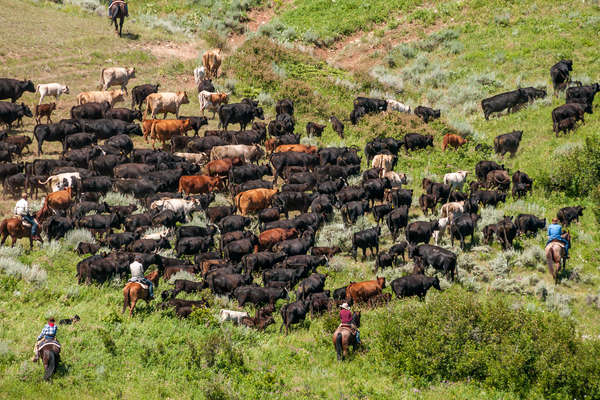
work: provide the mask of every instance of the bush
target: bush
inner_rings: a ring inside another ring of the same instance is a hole
[[[9,257],[0,257],[0,268],[5,274],[15,276],[28,282],[41,286],[45,284],[47,280],[47,275],[46,271],[36,264],[33,264],[29,267],[17,260]]]
[[[94,243],[95,241],[94,237],[90,231],[86,229],[78,228],[69,231],[66,233],[64,238],[63,243],[67,249],[74,249],[82,242],[90,243]]]
[[[374,329],[376,351],[399,374],[407,374],[423,385],[442,381],[475,380],[486,386],[503,390],[509,390],[524,398],[595,398],[600,395],[600,368],[594,360],[600,356],[600,344],[596,342],[584,343],[578,336],[572,323],[561,318],[557,314],[526,310],[521,307],[513,307],[509,301],[499,296],[476,297],[459,289],[451,289],[428,299],[427,303],[405,305],[397,312],[389,313],[387,319],[376,319]]]

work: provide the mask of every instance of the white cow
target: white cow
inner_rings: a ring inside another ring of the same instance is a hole
[[[51,96],[55,97],[57,102],[61,94],[69,94],[69,87],[58,83],[51,83],[47,84],[37,84],[36,90],[40,95],[40,99],[38,104],[42,104],[42,102],[45,96]]]
[[[389,171],[384,169],[381,169],[379,175],[380,178],[387,178],[393,186],[395,186],[407,183],[407,179],[406,174],[402,173],[400,174],[393,171]]]
[[[169,210],[176,212],[183,211],[187,217],[188,215],[200,205],[200,201],[196,199],[187,200],[183,199],[162,199],[154,201],[151,205],[150,209]]]
[[[393,170],[397,160],[397,156],[389,154],[376,154],[373,158],[371,165],[372,168],[379,168],[384,169],[389,171]]]
[[[387,100],[387,110],[389,110],[407,113],[411,113],[411,107],[395,100],[389,99]]]
[[[436,245],[439,245],[442,237],[443,237],[445,230],[448,225],[449,221],[449,218],[445,217],[447,218],[440,218],[438,221],[439,230],[437,230],[433,231],[433,237],[435,241]]]
[[[215,117],[215,113],[217,112],[220,105],[228,103],[228,94],[224,93],[217,92],[201,91],[198,95],[199,103],[202,114],[204,117],[204,110],[213,111],[213,120]]]
[[[464,171],[462,170],[457,172],[452,173],[448,173],[444,175],[443,183],[449,185],[455,189],[461,190],[466,180],[466,178],[470,171]]]
[[[464,201],[459,201],[461,202],[449,202],[445,204],[441,207],[441,215],[442,217],[446,217],[452,220],[455,213],[462,214],[464,211]]]
[[[63,173],[49,176],[45,181],[38,181],[39,184],[45,184],[50,183],[52,191],[53,192],[59,191],[69,187],[73,187],[75,180],[81,179],[78,171],[73,173]]]
[[[219,313],[219,318],[221,323],[228,321],[231,321],[237,324],[241,323],[241,320],[245,317],[249,317],[249,314],[246,312],[237,311],[221,309]]]
[[[100,103],[106,101],[112,106],[119,102],[124,102],[124,94],[123,90],[112,90],[110,91],[96,91],[82,92],[78,94],[77,99],[77,104],[80,105],[92,102]]]
[[[205,78],[206,74],[206,68],[203,66],[199,66],[195,68],[193,72],[196,85],[200,85],[198,84]]]
[[[193,153],[175,152],[174,156],[183,158],[184,159],[189,162],[195,163],[196,164],[205,165],[209,160],[209,155],[205,153]]]
[[[153,93],[147,96],[145,101],[147,105],[146,112],[144,118],[147,119],[149,114],[151,115],[151,119],[155,119],[157,113],[164,113],[164,118],[166,118],[168,112],[175,114],[177,119],[179,116],[179,109],[182,104],[189,104],[189,99],[185,91],[178,92],[167,92]]]
[[[106,90],[112,86],[120,86],[123,91],[127,94],[127,85],[129,80],[135,78],[135,68],[111,67],[102,69],[101,78],[100,82],[102,86],[102,90]]]
[[[170,229],[165,228],[163,230],[149,234],[144,234],[141,239],[148,239],[159,240],[163,238],[166,238],[171,233]]]

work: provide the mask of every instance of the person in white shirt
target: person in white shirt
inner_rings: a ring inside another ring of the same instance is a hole
[[[139,281],[147,285],[148,285],[149,291],[150,299],[154,299],[153,288],[153,283],[149,280],[145,278],[144,273],[144,268],[141,262],[142,260],[140,256],[136,256],[134,260],[130,265],[130,270],[132,277],[129,281]]]
[[[33,240],[42,240],[38,233],[37,234],[38,228],[38,224],[34,218],[30,214],[29,206],[27,201],[28,197],[27,193],[23,193],[20,200],[15,204],[14,214],[21,217],[24,220],[31,224],[31,234]]]

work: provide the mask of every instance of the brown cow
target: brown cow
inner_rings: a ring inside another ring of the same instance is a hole
[[[172,136],[179,136],[184,135],[187,131],[192,129],[190,120],[186,119],[187,120],[159,120],[152,124],[150,137],[151,135],[153,149],[155,150],[155,144],[157,139],[162,142],[163,148],[166,146],[166,142],[171,140]]]
[[[310,154],[314,154],[318,152],[318,148],[315,146],[311,146],[300,144],[290,144],[288,145],[281,145],[277,146],[274,151],[275,153],[282,152],[291,152],[289,151],[297,152],[301,152]]]
[[[355,303],[362,302],[367,302],[371,298],[379,295],[382,293],[382,289],[385,288],[385,277],[376,277],[376,280],[367,281],[350,283],[346,289],[346,299],[351,298]]]
[[[181,193],[182,192],[187,195],[192,194],[204,193],[208,193],[216,190],[222,187],[222,182],[219,176],[215,177],[211,177],[206,175],[197,175],[187,176],[185,175],[180,177],[179,182],[178,192]]]
[[[45,116],[47,119],[46,123],[49,124],[53,123],[52,122],[51,117],[52,112],[56,109],[56,103],[52,102],[54,103],[44,104],[40,104],[35,106],[35,119],[37,124],[41,124],[40,119]]]
[[[247,216],[248,212],[263,210],[262,209],[269,207],[273,195],[277,193],[277,189],[271,189],[259,188],[242,192],[236,195],[234,199],[234,204],[243,216]]]
[[[273,228],[260,233],[259,238],[259,243],[261,250],[270,250],[272,246],[281,241],[296,237],[298,236],[298,232],[295,228],[289,229],[277,228]]]
[[[72,200],[72,188],[68,186],[68,188],[48,194],[45,199],[41,210],[40,211],[39,218],[43,218],[48,215],[50,210],[66,210],[70,208]]]
[[[224,177],[228,176],[229,172],[234,165],[241,165],[241,159],[237,157],[232,159],[227,158],[219,160],[210,161],[210,162],[206,164],[206,168],[205,170],[208,175],[213,176],[219,175]]]
[[[220,105],[228,103],[228,96],[226,93],[203,91],[201,91],[198,95],[199,102],[201,111],[203,116],[206,109],[213,112],[212,118],[214,119]]]
[[[212,49],[205,52],[202,57],[203,66],[205,67],[206,73],[208,78],[214,78],[218,77],[218,71],[220,67],[222,60],[222,55],[220,49]]]
[[[458,135],[454,134],[446,134],[443,138],[442,146],[442,150],[445,151],[448,146],[454,147],[456,149],[461,146],[467,143],[467,140]]]
[[[195,274],[199,271],[197,266],[174,266],[172,267],[166,267],[164,272],[163,275],[163,279],[168,280],[174,275],[179,272],[186,272],[193,275]]]
[[[277,146],[277,139],[275,138],[270,138],[265,141],[265,148],[267,155],[273,153],[275,149]]]
[[[152,126],[156,121],[160,121],[157,119],[144,119],[142,122],[142,128],[143,136],[146,142],[149,143],[149,138],[151,131]]]
[[[506,191],[509,189],[511,180],[509,175],[507,171],[503,170],[494,170],[489,172],[488,173],[486,179],[486,188],[489,189],[496,188],[501,191]]]

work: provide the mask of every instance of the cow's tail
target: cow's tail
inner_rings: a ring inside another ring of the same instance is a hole
[[[41,184],[46,184],[51,180],[52,176],[51,176],[47,178],[46,181],[43,182],[38,180],[38,183]]]
[[[286,313],[287,307],[289,304],[289,303],[282,306],[280,311],[282,318],[282,324],[281,324],[279,333],[282,333],[283,328],[286,324],[287,325]]]
[[[148,119],[149,110],[150,108],[149,104],[149,100],[147,96],[146,99],[143,100],[146,102],[146,108],[144,116],[143,120],[144,119]]]
[[[37,85],[36,86],[36,93],[39,93],[40,84],[39,84]]]
[[[101,76],[99,84],[100,89],[102,89],[103,88],[105,83],[104,80],[104,72],[106,68],[103,68],[101,71]]]

